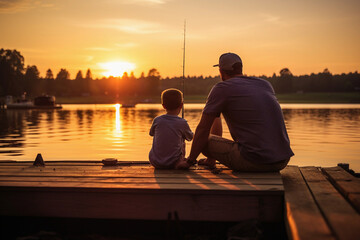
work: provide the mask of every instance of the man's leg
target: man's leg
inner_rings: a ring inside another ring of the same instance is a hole
[[[210,135],[208,143],[203,153],[203,154],[209,158],[218,160],[219,162],[233,170],[237,171],[250,172],[267,172],[278,171],[284,168],[288,164],[289,159],[277,163],[265,164],[260,164],[251,162],[247,160],[242,156],[240,152],[240,148],[239,144],[231,140],[220,137],[215,135]]]
[[[215,135],[210,135],[209,138],[208,143],[206,147],[203,151],[203,153],[207,158],[213,160],[215,165],[215,159],[219,161],[219,162],[232,169],[234,169],[233,166],[233,160],[237,161],[238,157],[234,158],[233,154],[235,150],[239,152],[238,148],[238,144],[231,140],[223,138],[219,136]]]

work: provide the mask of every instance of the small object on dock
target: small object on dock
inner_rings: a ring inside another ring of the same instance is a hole
[[[338,163],[337,165],[342,168],[346,171],[349,171],[349,164],[347,163]]]
[[[45,164],[42,157],[41,153],[38,153],[35,160],[33,164],[35,166],[45,166]]]
[[[105,158],[107,159],[103,159],[102,162],[105,166],[115,166],[117,164],[118,160],[114,158]]]
[[[342,168],[344,170],[349,173],[353,176],[358,178],[360,177],[360,173],[356,173],[354,170],[350,169],[350,168],[348,163],[338,163],[337,166]]]

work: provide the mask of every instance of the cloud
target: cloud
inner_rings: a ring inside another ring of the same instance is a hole
[[[141,5],[145,4],[152,5],[159,5],[164,4],[170,0],[122,0],[121,3],[126,4],[134,4]]]
[[[104,47],[89,47],[84,49],[88,51],[107,52],[110,52],[115,50],[119,48],[125,49],[126,48],[132,48],[138,45],[135,43],[129,42],[127,43],[115,43],[114,46],[115,46],[114,48]]]
[[[112,51],[114,50],[110,48],[98,47],[89,47],[91,48],[86,48],[86,50],[97,51],[104,51],[107,52]]]
[[[34,8],[47,8],[52,7],[55,5],[51,3],[44,2],[44,0],[0,0],[0,13],[13,13],[27,11]]]
[[[14,12],[21,11],[21,10],[29,8],[29,0],[0,0],[0,12]]]
[[[25,1],[26,0],[0,0],[0,8],[10,8],[20,4],[21,3]]]
[[[132,42],[127,42],[129,43],[117,43],[114,45],[120,48],[131,48],[137,46],[137,44]]]
[[[272,16],[270,15],[266,17],[265,20],[266,22],[279,23],[280,21],[280,17],[276,16]]]
[[[85,56],[85,60],[86,62],[90,62],[95,58],[92,56]]]
[[[258,16],[259,16],[259,20],[266,23],[273,24],[283,25],[287,23],[279,16],[268,13],[259,13]]]
[[[150,34],[162,32],[163,30],[161,25],[157,23],[147,21],[132,19],[104,19],[96,22],[83,24],[80,24],[80,26],[94,28],[111,29],[127,33],[136,34]]]

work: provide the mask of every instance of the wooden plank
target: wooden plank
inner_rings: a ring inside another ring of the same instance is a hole
[[[173,177],[175,176],[181,178],[187,177],[196,178],[219,178],[228,179],[235,178],[261,178],[280,179],[280,173],[242,173],[232,172],[231,170],[225,169],[219,174],[212,174],[209,170],[199,167],[194,168],[188,171],[168,170],[157,170],[149,166],[146,167],[142,166],[117,166],[113,167],[93,166],[80,166],[64,165],[40,167],[33,167],[32,165],[24,166],[16,166],[10,166],[2,168],[0,166],[0,176],[6,177],[13,176],[31,176],[35,177],[50,176],[67,176],[71,177],[88,176],[97,177],[101,176],[108,177],[115,177],[118,175],[125,177],[135,177],[140,175],[143,177]],[[61,162],[62,165],[65,162]]]
[[[7,172],[30,171],[40,171],[44,172],[48,171],[52,172],[53,171],[65,171],[69,172],[74,171],[74,172],[79,171],[87,171],[91,172],[102,171],[119,171],[136,172],[140,171],[153,173],[154,172],[161,174],[161,173],[182,174],[187,172],[190,173],[192,172],[197,173],[197,172],[204,173],[211,173],[211,171],[207,169],[200,169],[192,168],[188,170],[180,170],[166,169],[158,170],[151,167],[141,167],[143,168],[137,167],[128,166],[120,167],[102,167],[98,166],[92,167],[85,166],[73,167],[72,166],[66,167],[60,166],[54,167],[45,166],[47,167],[25,166],[17,166],[9,168],[8,167],[0,168],[0,172]],[[247,175],[253,175],[274,176],[279,176],[279,174],[273,173],[248,173]],[[233,175],[241,175],[246,173],[233,172],[233,171],[225,169],[221,169],[219,173],[233,173]]]
[[[87,161],[75,161],[77,162],[71,161],[58,161],[60,162],[45,161],[45,164],[49,166],[67,165],[78,166],[101,166],[103,165],[101,161],[85,162]],[[18,161],[19,162],[13,161],[15,162],[0,162],[0,166],[20,166],[18,165],[25,166],[32,166],[34,161],[28,161],[24,162]],[[35,158],[34,159],[35,161]]]
[[[193,190],[216,190],[239,191],[244,191],[244,195],[246,191],[262,192],[260,191],[279,192],[283,191],[283,185],[254,185],[232,184],[225,184],[201,183],[185,183],[181,184],[167,183],[106,183],[73,182],[16,182],[2,181],[0,183],[0,187],[36,187],[59,188],[104,188],[123,189],[127,189],[131,188],[136,189],[175,189],[184,191]]]
[[[48,167],[20,167],[22,168],[6,169],[0,169],[0,174],[12,173],[13,174],[24,172],[35,173],[37,172],[50,173],[56,172],[73,173],[85,172],[90,173],[127,173],[136,173],[155,174],[160,175],[164,174],[181,175],[194,175],[198,174],[219,175],[229,175],[235,178],[239,176],[242,176],[258,178],[281,178],[280,174],[275,172],[273,173],[270,172],[266,173],[254,173],[238,172],[234,172],[230,170],[221,170],[215,173],[207,169],[200,169],[178,170],[158,170],[151,168],[134,168],[130,167],[114,168],[97,168],[93,169],[85,167],[75,168]]]
[[[285,192],[285,199],[286,217],[285,219],[289,238],[296,240],[308,240],[312,239],[323,240],[336,239],[326,223],[311,194],[297,166],[287,166],[281,173],[283,180]]]
[[[166,220],[169,212],[177,212],[180,220],[203,221],[238,221],[252,219],[257,219],[267,221],[280,221],[281,216],[278,212],[282,205],[282,196],[260,198],[255,196],[248,195],[244,196],[235,194],[225,195],[212,194],[204,195],[196,193],[192,194],[172,193],[173,194],[161,193],[153,194],[152,192],[144,193],[131,194],[119,192],[80,192],[75,190],[69,191],[65,190],[61,191],[33,191],[3,191],[0,200],[0,215],[15,216],[67,217],[90,218],[142,219],[153,220]],[[263,201],[263,208],[258,207]]]
[[[348,199],[354,208],[360,213],[360,179],[353,176],[340,167],[333,167],[331,168],[323,168],[322,170],[328,177],[330,181],[341,193],[346,199]]]
[[[360,212],[360,195],[359,193],[353,194],[355,193],[352,193],[348,195],[348,199],[350,202],[358,212],[359,214]]]
[[[322,171],[327,175],[329,179],[340,192],[345,196],[347,196],[352,193],[360,193],[360,179],[353,176],[340,167],[334,167],[332,168],[323,168]]]
[[[339,239],[357,239],[359,235],[360,223],[360,217],[357,213],[341,194],[340,194],[326,178],[318,168],[312,167],[304,167],[300,168],[301,172],[305,179],[320,209],[324,215],[328,223],[335,234]]]
[[[11,172],[14,173],[27,171],[28,172],[52,172],[56,171],[61,172],[102,172],[106,171],[111,172],[115,171],[119,172],[136,173],[140,172],[147,173],[154,173],[161,174],[165,173],[172,174],[188,174],[205,173],[214,174],[207,169],[200,169],[178,170],[155,170],[152,168],[135,168],[129,167],[107,168],[94,167],[96,168],[82,167],[67,167],[69,168],[63,167],[17,167],[15,168],[0,168],[0,173],[7,173]],[[220,174],[226,174],[228,173],[234,176],[254,176],[275,177],[281,178],[279,174],[271,174],[256,173],[250,174],[233,172],[230,170],[220,170]]]
[[[322,168],[322,170],[323,172],[330,177],[331,175],[331,179],[335,180],[348,181],[352,181],[355,177],[350,174],[340,167],[336,166],[338,167],[334,167]]]
[[[61,170],[62,169],[66,170],[83,171],[83,170],[92,171],[108,170],[110,171],[115,170],[138,171],[144,171],[146,170],[151,172],[166,173],[173,173],[196,172],[206,172],[210,173],[211,171],[203,167],[192,167],[188,170],[161,169],[156,169],[151,166],[70,166],[72,165],[64,166],[61,165],[57,166],[53,166],[37,167],[32,165],[30,166],[12,166],[10,169],[6,167],[0,169],[0,171],[7,171],[12,169],[17,170],[21,169],[32,170],[41,170],[43,171],[57,169]],[[220,172],[232,173],[235,175],[240,175],[245,174],[250,175],[254,175],[275,176],[279,176],[279,172],[273,172],[253,173],[235,172],[229,169],[225,168],[219,168]]]
[[[104,169],[133,169],[137,170],[140,169],[144,169],[155,170],[155,168],[149,164],[145,165],[144,164],[140,165],[123,165],[107,166],[100,164],[102,165],[84,165],[68,164],[64,164],[50,165],[46,164],[45,166],[39,167],[31,165],[13,164],[15,165],[0,165],[0,170],[3,171],[14,169],[32,169],[36,168],[51,169],[55,168],[58,169],[87,169],[91,170]],[[193,166],[189,169],[191,170],[198,171],[209,171],[206,167],[202,166]],[[158,169],[156,170],[163,171],[177,171],[179,170],[169,169]],[[231,170],[225,167],[218,166],[223,171],[231,171]]]
[[[344,197],[348,197],[349,194],[356,194],[360,193],[360,182],[357,178],[356,180],[350,181],[338,181],[334,182],[335,187],[342,193]]]
[[[50,160],[44,159],[45,162],[51,164],[64,164],[62,163],[69,164],[102,164],[102,160],[71,160],[67,159],[61,160]],[[34,155],[34,160],[17,161],[13,160],[0,160],[0,165],[3,164],[17,163],[18,164],[32,164],[34,161],[35,160],[35,156]],[[118,160],[118,163],[121,164],[149,164],[149,162],[148,160],[140,161],[122,160]]]
[[[48,176],[70,176],[74,177],[81,176],[87,176],[96,177],[98,176],[107,177],[154,177],[159,178],[164,177],[168,178],[171,177],[175,178],[177,177],[182,178],[186,177],[197,178],[216,178],[231,179],[244,178],[248,179],[254,178],[258,178],[279,179],[281,175],[277,174],[273,174],[253,173],[255,174],[246,173],[240,174],[228,172],[222,172],[218,174],[214,174],[208,171],[206,172],[180,171],[176,173],[169,173],[165,171],[151,172],[134,171],[120,170],[96,171],[60,171],[54,170],[50,171],[46,171],[39,169],[34,171],[22,170],[18,171],[0,172],[0,176],[6,177],[7,176],[31,176],[35,177]]]
[[[148,166],[113,166],[109,167],[103,166],[76,166],[66,165],[38,167],[39,166],[23,166],[19,165],[17,166],[4,166],[0,167],[0,172],[19,171],[23,170],[34,171],[53,171],[54,169],[60,171],[93,171],[116,170],[123,170],[125,169],[129,171],[144,171],[155,172],[153,171],[172,173],[178,173],[182,170],[166,169],[156,170],[152,167]],[[187,171],[200,172],[212,172],[208,169],[196,167],[192,167]],[[232,170],[228,169],[220,169],[219,172],[232,172]],[[237,171],[233,173],[238,174]],[[266,175],[271,175],[271,173],[270,173]]]
[[[11,176],[7,177],[0,177],[0,181],[15,182],[79,182],[85,182],[108,183],[186,183],[223,184],[258,185],[256,184],[267,185],[282,185],[282,179],[226,179],[226,180],[219,178],[207,179],[209,178],[196,178],[198,179],[190,178],[146,178],[140,177],[134,178],[112,177],[113,178],[101,177],[54,177],[50,176],[44,177],[24,177]]]
[[[51,173],[55,171],[60,172],[68,172],[66,173],[81,172],[95,173],[102,172],[112,172],[117,171],[115,172],[138,173],[140,172],[145,173],[168,174],[180,175],[189,174],[205,173],[215,175],[211,171],[203,169],[200,170],[196,169],[191,169],[187,171],[181,170],[162,170],[158,171],[150,168],[149,169],[145,168],[128,168],[124,167],[120,168],[91,168],[85,167],[87,168],[81,167],[77,168],[51,167],[41,168],[39,167],[20,167],[16,168],[0,169],[1,174],[11,173],[30,172],[49,172]],[[270,178],[275,177],[280,178],[280,175],[264,174],[243,174],[233,173],[229,170],[220,171],[220,174],[230,174],[233,176],[254,176],[256,177],[261,176]]]
[[[119,164],[112,166],[108,166],[101,164],[103,163],[95,164],[91,164],[71,163],[61,163],[51,164],[45,163],[45,167],[57,167],[72,168],[70,167],[79,168],[84,167],[93,168],[110,167],[112,168],[117,167],[119,168],[124,167],[128,167],[128,166],[136,168],[154,168],[149,164],[134,164],[136,165],[128,164]],[[13,163],[11,164],[0,164],[0,169],[6,169],[22,167],[34,167],[32,163],[30,164]],[[202,167],[200,168],[204,169],[206,168]]]
[[[69,165],[70,166],[103,166],[103,165],[102,161],[98,160],[88,161],[82,161],[64,160],[50,161],[46,161],[46,159],[44,159],[45,165],[50,166],[57,166],[61,165],[65,166]],[[3,166],[32,166],[34,161],[0,161],[0,167]],[[132,166],[150,166],[150,162],[148,161],[118,161],[117,166],[127,166],[131,165]],[[220,165],[224,167],[226,166],[222,165]]]
[[[47,169],[41,169],[23,169],[16,171],[0,171],[0,176],[25,176],[32,175],[37,176],[41,173],[41,176],[54,176],[63,174],[64,176],[75,175],[73,176],[93,175],[104,176],[108,175],[110,176],[114,175],[123,176],[121,175],[137,176],[140,174],[144,176],[161,176],[166,177],[170,176],[179,177],[187,177],[206,176],[210,178],[216,177],[217,178],[227,177],[230,178],[243,178],[250,179],[254,178],[269,179],[281,179],[280,174],[247,173],[243,173],[239,174],[228,171],[224,171],[220,173],[216,174],[208,171],[203,172],[197,171],[179,171],[175,172],[167,171],[146,171],[141,170],[135,171],[131,169],[111,170],[105,170],[91,171],[81,170],[77,171],[69,170]]]

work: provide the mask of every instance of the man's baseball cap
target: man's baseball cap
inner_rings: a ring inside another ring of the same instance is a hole
[[[241,59],[237,54],[228,52],[230,53],[225,53],[220,56],[219,60],[219,64],[213,65],[213,67],[219,67],[220,69],[227,70],[233,70],[233,65],[236,63],[241,63],[242,65],[242,61]]]

